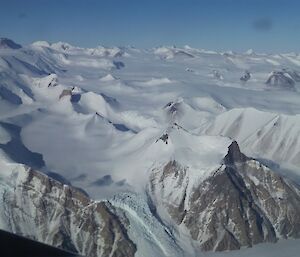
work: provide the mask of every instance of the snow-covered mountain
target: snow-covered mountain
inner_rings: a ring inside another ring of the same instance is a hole
[[[22,47],[21,45],[16,43],[10,39],[6,38],[0,38],[0,48],[5,49],[18,49]]]
[[[275,242],[280,238],[299,238],[299,219],[300,187],[281,177],[257,161],[246,157],[240,151],[236,142],[232,142],[222,164],[217,168],[210,171],[209,175],[203,176],[199,170],[196,176],[191,167],[182,164],[176,158],[161,168],[153,169],[149,187],[150,194],[155,205],[167,212],[176,223],[179,229],[188,231],[195,245],[206,251],[219,251],[239,249],[244,246],[251,246],[263,242]]]
[[[120,220],[116,217],[111,209],[113,208],[109,202],[97,202],[89,199],[87,195],[79,190],[62,184],[54,180],[43,174],[23,165],[6,162],[1,160],[1,182],[0,186],[1,202],[1,228],[30,238],[45,243],[87,256],[133,256],[136,251],[136,246],[129,238],[126,230]]]
[[[138,49],[131,47],[110,47],[82,48],[62,42],[54,43],[39,41],[27,46],[21,46],[8,39],[0,39],[0,174],[1,212],[0,228],[88,256],[234,256],[234,252],[218,254],[209,252],[240,249],[238,256],[256,256],[265,253],[264,246],[269,242],[290,246],[294,257],[298,255],[298,240],[300,233],[299,207],[300,202],[299,183],[300,146],[298,138],[300,132],[299,55],[294,53],[282,54],[261,54],[250,51],[241,54],[230,52],[221,53],[185,47],[166,46],[150,49]],[[275,247],[272,256],[282,256],[285,247]],[[254,247],[250,251],[244,247]]]

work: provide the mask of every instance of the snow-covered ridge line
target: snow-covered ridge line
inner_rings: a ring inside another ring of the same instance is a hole
[[[191,57],[195,54],[215,54],[228,55],[235,56],[233,55],[248,56],[267,56],[278,55],[278,53],[270,53],[256,52],[252,49],[245,50],[244,52],[236,52],[231,50],[221,51],[216,51],[200,48],[195,48],[188,45],[180,46],[171,46],[165,45],[146,49],[142,48],[138,48],[131,46],[115,46],[111,47],[100,45],[93,47],[85,47],[75,46],[67,42],[57,41],[59,42],[36,41],[28,45],[35,47],[42,47],[51,48],[55,50],[62,51],[85,51],[90,54],[94,55],[103,56],[119,57],[124,55],[126,56],[130,56],[126,53],[126,49],[132,50],[136,52],[141,51],[154,51],[156,54],[169,52],[172,56],[167,57],[167,59],[174,57],[174,54],[182,54]],[[23,46],[16,43],[10,39],[4,38],[0,38],[0,48],[7,49],[19,49]],[[296,56],[300,53],[290,52],[279,53],[285,56]]]
[[[36,178],[31,181],[21,180],[17,198],[11,193],[5,206],[13,223],[21,218],[19,230],[29,235],[37,228],[39,238],[93,252],[106,251],[110,254],[116,250],[124,251],[121,241],[131,246],[130,241],[137,247],[137,254],[143,256],[143,251],[147,252],[146,256],[208,255],[198,250],[220,251],[253,246],[262,242],[274,242],[283,237],[297,237],[299,221],[293,212],[298,213],[299,199],[297,186],[288,182],[288,177],[300,182],[299,167],[300,146],[299,142],[300,86],[300,58],[298,54],[258,54],[253,51],[243,53],[207,51],[186,46],[182,47],[163,46],[150,49],[138,49],[130,47],[109,47],[81,48],[62,42],[54,43],[40,42],[21,47],[4,39],[0,54],[0,149],[18,165],[25,164],[39,169],[64,183],[84,189],[92,198],[86,205],[79,198],[65,192],[72,191],[69,186],[55,186],[56,182],[45,178],[46,186]],[[41,196],[53,207],[53,223],[49,223],[52,232],[45,238],[40,224],[44,224],[47,217],[41,202]],[[230,163],[224,160],[232,143],[235,154],[233,159],[239,161]],[[24,207],[27,219],[13,208],[15,202]],[[103,233],[94,230],[88,226],[88,221],[103,227]],[[65,242],[61,233],[67,233],[72,243]],[[105,224],[113,224],[113,233],[107,232]],[[238,143],[246,158],[233,143],[234,139]],[[37,225],[30,217],[41,217]],[[21,176],[23,169],[16,168],[16,174]],[[93,233],[102,235],[101,239],[93,237]],[[3,188],[11,192],[6,186],[10,183],[2,183]],[[123,225],[127,235],[120,233]],[[75,219],[68,222],[65,216]],[[63,199],[56,196],[60,191]],[[267,168],[260,163],[270,164]],[[0,173],[5,174],[4,166]],[[66,215],[70,211],[75,214]]]
[[[237,142],[233,142],[228,148],[228,152],[224,159],[224,164],[199,183],[195,183],[188,170],[189,168],[176,161],[171,161],[164,166],[153,170],[149,182],[149,192],[152,199],[161,214],[167,211],[170,219],[175,221],[180,229],[188,230],[194,246],[206,251],[219,251],[239,249],[245,246],[249,247],[262,242],[275,242],[280,238],[299,238],[300,234],[297,228],[300,224],[298,217],[300,198],[300,190],[299,185],[285,179],[257,161],[249,158],[240,152]],[[191,190],[189,184],[193,185]]]

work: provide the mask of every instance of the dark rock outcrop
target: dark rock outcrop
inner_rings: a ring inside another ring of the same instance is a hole
[[[226,156],[224,158],[224,163],[227,165],[233,165],[237,162],[239,163],[244,162],[250,159],[242,153],[241,152],[239,147],[236,141],[233,141],[231,145],[228,148],[228,152]]]
[[[287,69],[283,69],[283,72],[285,72],[290,75],[291,78],[296,82],[300,82],[300,76],[299,72],[298,72],[294,70]]]
[[[168,144],[168,139],[169,137],[167,133],[163,134],[159,139],[156,140],[157,143],[160,139],[161,140],[167,144]]]
[[[240,78],[241,81],[246,82],[251,78],[251,75],[249,71],[245,71],[244,75]]]
[[[249,158],[240,152],[238,144],[234,141],[230,146],[221,166],[208,177],[198,184],[194,184],[188,174],[188,167],[184,167],[175,161],[171,161],[160,170],[153,171],[150,182],[149,191],[153,201],[164,206],[173,220],[179,225],[184,225],[188,230],[192,239],[205,251],[219,251],[240,249],[242,247],[250,247],[261,242],[275,242],[280,238],[300,238],[300,191],[297,185],[283,178],[255,160]],[[174,192],[166,188],[172,182]],[[188,190],[192,182],[193,190]]]
[[[171,123],[183,117],[184,113],[184,109],[183,102],[179,99],[175,101],[172,101],[166,104],[163,108],[166,119]]]
[[[295,82],[291,76],[287,73],[283,71],[273,71],[266,82],[266,83],[269,87],[283,89],[291,90],[295,90]]]
[[[124,224],[114,213],[114,208],[109,202],[97,202],[90,199],[78,189],[65,185],[29,168],[23,167],[13,171],[8,181],[3,184],[0,179],[1,206],[2,210],[0,213],[1,224],[7,224],[7,230],[12,232],[50,245],[81,254],[85,256],[113,256],[117,257],[126,256],[134,256],[136,250],[136,246],[129,238]]]
[[[50,80],[47,86],[48,87],[56,87],[58,85],[58,81],[57,76],[53,76],[51,74],[48,76],[52,76],[52,79]]]

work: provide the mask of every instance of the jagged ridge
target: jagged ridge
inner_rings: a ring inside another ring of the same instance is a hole
[[[164,205],[172,219],[176,221],[179,226],[184,226],[189,230],[191,238],[199,245],[202,250],[208,251],[212,250],[218,251],[239,249],[243,246],[251,246],[263,242],[275,242],[280,238],[300,238],[300,219],[298,214],[300,210],[300,195],[298,186],[276,174],[268,168],[241,153],[235,141],[228,147],[228,153],[224,158],[224,163],[209,177],[193,188],[188,196],[186,190],[189,184],[188,167],[184,167],[174,160],[165,165],[163,169],[152,174],[149,189],[155,203],[160,201]],[[164,187],[171,182],[177,193],[176,197],[164,194]],[[158,200],[159,194],[162,200]]]
[[[91,200],[81,191],[71,187],[62,184],[30,168],[20,165],[16,165],[13,169],[7,180],[2,176],[0,182],[0,188],[2,204],[0,219],[0,224],[6,224],[5,229],[17,234],[42,242],[87,256],[133,256],[136,251],[136,246],[129,238],[125,226],[113,212],[113,206],[107,202],[96,202]]]

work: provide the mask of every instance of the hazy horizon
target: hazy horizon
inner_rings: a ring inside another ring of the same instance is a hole
[[[25,45],[38,40],[44,40],[50,42],[64,41],[74,45],[85,47],[94,47],[98,45],[117,46],[123,46],[132,45],[138,48],[149,48],[162,45],[174,45],[181,46],[188,45],[192,47],[220,51],[232,50],[238,52],[243,52],[249,49],[259,52],[300,52],[300,47],[298,43],[300,39],[300,17],[298,13],[300,5],[299,1],[268,0],[264,1],[252,0],[225,0],[221,1],[213,0],[186,0],[147,1],[127,0],[120,1],[70,0],[51,1],[47,0],[36,0],[20,1],[12,0],[10,1],[1,1],[0,20],[0,36],[10,38]]]

